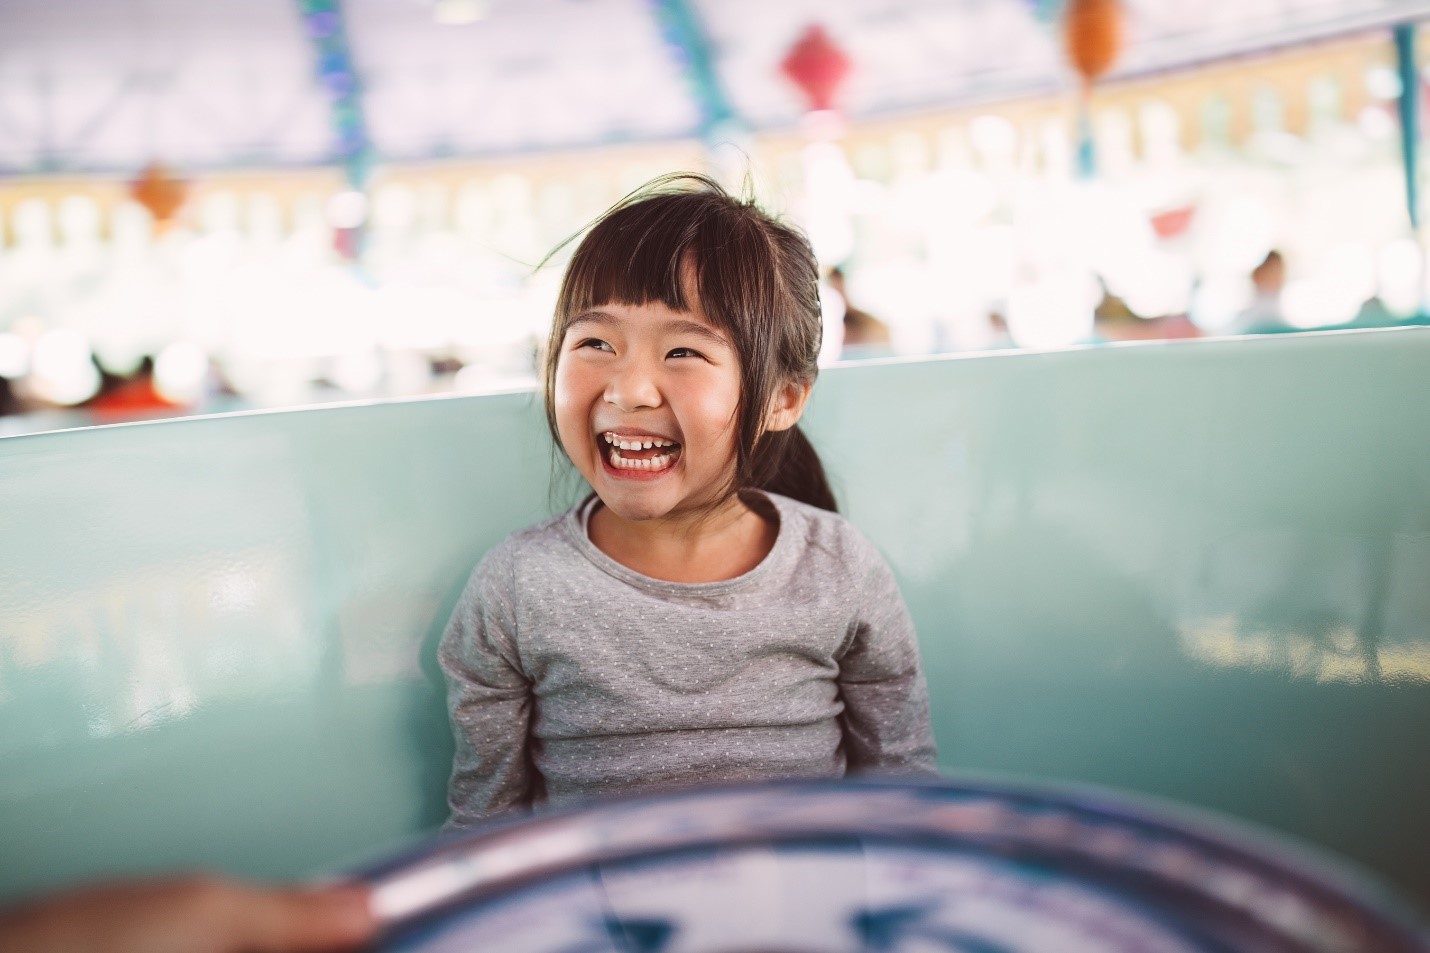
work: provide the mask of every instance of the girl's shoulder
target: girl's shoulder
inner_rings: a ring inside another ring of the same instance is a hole
[[[781,534],[789,533],[796,544],[805,550],[806,554],[833,561],[854,575],[860,575],[872,565],[884,565],[884,560],[877,547],[853,524],[841,514],[820,508],[788,497],[766,492],[765,494],[775,506],[781,521]]]
[[[568,555],[571,551],[570,536],[572,523],[576,520],[580,505],[527,527],[511,532],[482,556],[472,573],[473,578],[497,581],[509,580],[521,574],[522,568],[535,560],[546,562]]]
[[[812,505],[793,498],[764,490],[756,491],[767,498],[775,508],[783,525],[788,525],[812,536],[838,538],[863,539],[862,533],[841,514]]]

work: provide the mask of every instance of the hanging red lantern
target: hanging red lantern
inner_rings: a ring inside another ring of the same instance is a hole
[[[1083,79],[1085,86],[1089,86],[1112,68],[1120,51],[1123,37],[1123,15],[1119,0],[1069,0],[1064,15],[1064,34],[1070,63]]]
[[[1150,220],[1154,232],[1159,239],[1167,240],[1175,238],[1186,233],[1194,217],[1196,209],[1195,205],[1186,205],[1161,211],[1151,215]]]
[[[801,89],[808,100],[810,110],[832,110],[837,92],[852,67],[850,59],[834,42],[823,27],[813,23],[805,31],[781,63],[782,72]]]
[[[151,213],[156,223],[162,226],[171,222],[183,204],[187,195],[188,184],[175,176],[162,164],[150,163],[130,184],[130,195]]]

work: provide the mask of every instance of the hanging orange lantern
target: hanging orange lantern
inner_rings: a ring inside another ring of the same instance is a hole
[[[801,88],[807,98],[811,111],[832,110],[837,92],[851,68],[850,58],[837,45],[821,25],[810,25],[781,63],[783,73]]]
[[[130,184],[130,195],[151,213],[156,223],[162,226],[170,223],[184,203],[188,189],[188,184],[175,176],[162,164],[150,163]]]
[[[1119,0],[1069,0],[1064,13],[1064,34],[1070,63],[1083,79],[1086,88],[1112,68],[1120,51],[1123,38],[1122,8]]]

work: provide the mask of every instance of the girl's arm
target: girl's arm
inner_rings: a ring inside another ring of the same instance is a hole
[[[935,745],[930,724],[928,693],[911,618],[890,569],[875,552],[861,591],[862,601],[847,647],[840,659],[839,688],[844,705],[843,722],[845,750],[849,773],[870,773],[937,776]]]
[[[463,827],[510,809],[530,807],[538,779],[528,748],[534,701],[531,683],[522,671],[516,647],[516,629],[511,566],[495,551],[479,564],[460,599],[443,636],[438,655],[447,683],[448,710],[456,746],[448,796],[451,815],[445,829]]]

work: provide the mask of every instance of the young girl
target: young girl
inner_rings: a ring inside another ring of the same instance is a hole
[[[936,763],[926,693],[912,624],[891,572],[871,544],[838,515],[817,454],[796,427],[816,376],[821,329],[817,266],[806,239],[701,176],[661,179],[609,211],[580,242],[564,278],[545,360],[545,406],[552,436],[594,492],[574,509],[505,539],[479,563],[451,618],[439,651],[457,748],[448,796],[455,827],[513,808],[708,783],[839,776],[853,772],[931,774]]]

